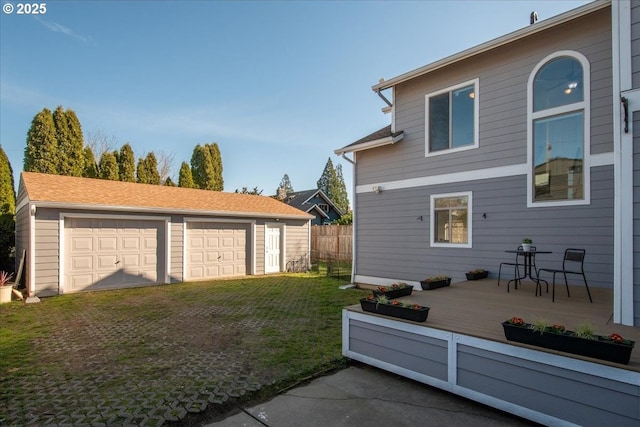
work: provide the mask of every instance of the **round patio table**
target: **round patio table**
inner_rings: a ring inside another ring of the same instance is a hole
[[[549,254],[553,253],[552,251],[532,250],[528,251],[518,250],[506,250],[505,253],[519,254],[523,255],[524,261],[524,275],[520,277],[516,277],[508,282],[508,287],[511,282],[514,282],[514,288],[517,289],[519,283],[522,279],[526,279],[527,277],[531,280],[536,282],[536,296],[538,296],[538,289],[540,289],[540,295],[542,294],[540,282],[545,282],[548,287],[548,282],[542,279],[537,276],[537,270],[535,278],[532,274],[532,265],[534,265],[534,259],[537,254]]]

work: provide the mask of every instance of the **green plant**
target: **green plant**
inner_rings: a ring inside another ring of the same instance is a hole
[[[379,295],[377,298],[377,302],[383,304],[389,304],[390,301],[389,298],[384,295]]]
[[[526,237],[522,239],[522,243],[525,244],[529,244],[533,243],[531,238]]]
[[[476,268],[478,269],[471,270],[466,273],[472,274],[476,274],[483,273],[487,270],[480,268]]]
[[[0,271],[0,286],[5,286],[10,281],[13,276],[13,273],[9,273],[5,271]]]
[[[579,324],[575,331],[573,333],[574,336],[587,339],[597,339],[597,337],[594,333],[594,331],[592,325],[586,322],[582,322],[584,323]]]
[[[538,332],[542,334],[550,328],[549,324],[546,320],[542,319],[537,319],[532,323],[531,328],[533,331]]]
[[[426,277],[424,281],[427,282],[438,281],[445,280],[449,279],[449,277],[445,275],[438,275],[434,276]]]

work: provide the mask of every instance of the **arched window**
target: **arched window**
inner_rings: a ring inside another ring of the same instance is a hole
[[[542,60],[531,74],[528,88],[529,124],[528,141],[529,177],[528,182],[529,206],[546,206],[564,204],[589,204],[589,111],[588,104],[590,92],[589,81],[589,64],[584,56],[576,52],[559,52]]]

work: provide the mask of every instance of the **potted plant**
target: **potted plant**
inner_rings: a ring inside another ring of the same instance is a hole
[[[413,287],[403,282],[395,283],[389,286],[380,286],[376,289],[373,290],[374,298],[378,296],[383,295],[390,299],[399,298],[399,297],[411,295]]]
[[[488,271],[481,268],[476,268],[478,269],[471,270],[466,272],[466,279],[469,280],[477,280],[485,278],[487,278],[489,273]]]
[[[447,286],[449,286],[451,281],[450,277],[443,275],[438,275],[436,276],[431,276],[426,278],[420,282],[423,290],[431,290]]]
[[[9,282],[14,275],[5,271],[0,271],[0,303],[6,303],[11,302],[13,286],[12,284],[9,284]]]
[[[531,238],[526,237],[522,239],[522,244],[523,251],[528,252],[531,250],[532,240]]]
[[[369,297],[360,299],[361,307],[363,311],[400,318],[417,322],[424,322],[427,318],[430,307],[421,306],[421,305],[409,302],[402,302],[396,299],[390,299],[383,295],[376,297],[370,295]]]
[[[606,336],[595,334],[591,325],[584,323],[578,326],[575,331],[568,330],[561,324],[549,324],[544,321],[539,320],[533,323],[526,323],[522,318],[514,317],[502,323],[505,335],[508,340],[551,349],[568,353],[576,354],[628,365],[635,342],[624,338],[616,333]]]

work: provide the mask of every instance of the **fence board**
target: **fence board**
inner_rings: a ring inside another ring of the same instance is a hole
[[[331,260],[352,261],[352,240],[353,225],[316,225],[311,228],[311,245],[312,259],[321,260]]]

